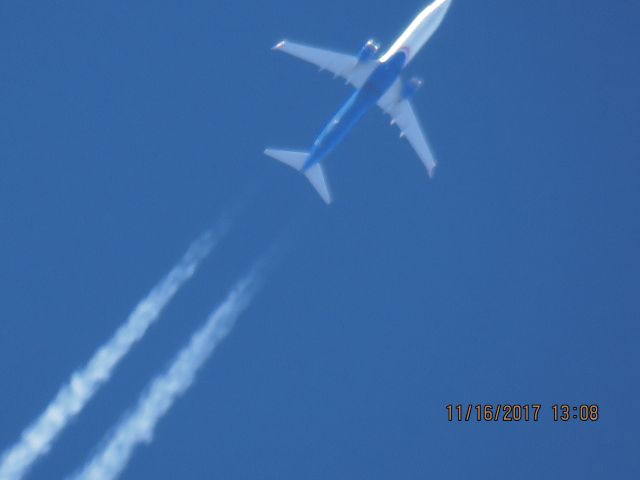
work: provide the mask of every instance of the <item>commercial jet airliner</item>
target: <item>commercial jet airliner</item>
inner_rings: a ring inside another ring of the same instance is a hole
[[[378,56],[379,46],[373,39],[367,42],[357,56],[348,55],[282,40],[273,48],[304,60],[345,79],[357,89],[320,133],[309,152],[268,149],[264,153],[302,172],[327,204],[331,203],[331,195],[322,166],[323,161],[345,137],[368,110],[377,105],[392,118],[391,124],[397,124],[401,131],[401,137],[406,136],[427,169],[429,176],[433,176],[436,163],[410,102],[411,98],[423,82],[415,78],[404,80],[400,74],[438,28],[450,6],[451,0],[435,0],[421,12],[383,55]]]

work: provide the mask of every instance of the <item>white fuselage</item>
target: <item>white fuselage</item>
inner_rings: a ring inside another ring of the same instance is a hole
[[[384,55],[380,58],[380,62],[385,62],[395,55],[399,51],[404,50],[407,57],[406,64],[408,64],[429,39],[441,23],[450,5],[452,0],[435,0],[420,12],[407,28],[398,38]]]

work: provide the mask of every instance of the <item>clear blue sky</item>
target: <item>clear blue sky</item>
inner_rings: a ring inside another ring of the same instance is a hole
[[[640,241],[640,65],[639,1],[455,1],[439,32],[409,67],[425,81],[414,102],[441,165],[431,182],[411,148],[376,110],[367,116],[325,165],[336,202],[328,209],[299,175],[261,154],[265,145],[306,148],[351,90],[303,63],[268,50],[281,37],[355,53],[371,36],[387,46],[427,1],[354,0],[242,2],[220,1],[4,1],[0,10],[0,450],[13,443],[25,425],[41,411],[73,369],[83,364],[194,238],[240,197],[251,196],[228,238],[105,387],[29,477],[35,479],[61,479],[81,465],[151,377],[165,365],[231,285],[281,232],[288,232],[291,246],[251,308],[202,372],[197,383],[159,426],[154,443],[137,451],[124,479],[223,478],[227,479],[640,478],[637,431]],[[543,417],[537,424],[448,423],[446,403],[543,403]],[[562,403],[599,403],[602,419],[594,424],[554,424],[549,406]]]

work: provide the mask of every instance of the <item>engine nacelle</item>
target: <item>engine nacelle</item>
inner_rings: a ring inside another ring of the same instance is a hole
[[[358,60],[361,62],[367,62],[374,59],[377,55],[380,48],[380,45],[370,38],[361,50],[358,56]]]
[[[404,83],[403,88],[402,97],[407,100],[411,99],[422,85],[423,81],[419,78],[413,77]]]

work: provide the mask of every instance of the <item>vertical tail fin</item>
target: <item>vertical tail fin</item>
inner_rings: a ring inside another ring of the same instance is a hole
[[[331,195],[322,166],[318,162],[305,170],[303,170],[309,154],[305,152],[288,151],[284,150],[266,149],[264,153],[269,156],[303,173],[324,201],[329,205],[332,200]]]

